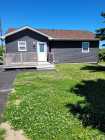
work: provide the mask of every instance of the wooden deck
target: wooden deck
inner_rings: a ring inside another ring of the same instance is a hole
[[[51,70],[55,69],[55,65],[48,62],[27,62],[29,63],[26,62],[22,64],[17,63],[19,64],[15,63],[17,64],[13,63],[15,64],[10,64],[6,65],[8,64],[2,66],[4,67],[2,68],[7,69],[19,69],[30,68],[34,68],[38,70]]]
[[[38,61],[37,58],[37,53],[35,52],[16,52],[14,53],[5,53],[4,56],[4,64],[7,65],[15,65],[13,64],[18,65],[25,63],[33,63]]]
[[[3,68],[6,69],[17,69],[28,68],[43,69],[41,70],[46,69],[54,69],[55,67],[53,61],[53,55],[50,53],[48,53],[47,60],[48,58],[48,62],[38,62],[37,55],[37,53],[35,52],[18,52],[14,53],[5,53],[4,56],[4,63]]]

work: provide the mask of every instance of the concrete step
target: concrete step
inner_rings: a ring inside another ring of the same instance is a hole
[[[55,69],[55,65],[53,64],[48,64],[46,65],[39,65],[36,67],[38,71],[39,70],[54,70]]]

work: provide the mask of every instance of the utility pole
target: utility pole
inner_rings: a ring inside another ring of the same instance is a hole
[[[0,17],[0,30],[1,42],[1,46],[3,50],[3,41],[2,37],[3,33],[2,26],[2,21]]]

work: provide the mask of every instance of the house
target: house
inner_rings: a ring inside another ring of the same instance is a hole
[[[6,49],[5,48],[4,62],[5,66],[10,67],[10,66],[15,67],[21,67],[26,66],[33,67],[39,64],[49,64],[50,66],[54,63],[83,63],[81,62],[97,63],[98,59],[98,54],[99,44],[99,40],[95,38],[95,35],[91,32],[87,31],[71,30],[58,30],[42,29],[38,29],[32,28],[28,26],[27,26],[17,29],[9,29],[7,33],[2,37],[5,41]]]

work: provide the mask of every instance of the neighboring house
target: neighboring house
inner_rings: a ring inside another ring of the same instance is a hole
[[[100,40],[99,49],[105,49],[105,40],[101,41]]]
[[[99,44],[99,40],[95,38],[95,36],[92,32],[75,30],[60,30],[40,29],[35,29],[28,26],[27,26],[17,29],[9,29],[7,33],[1,38],[5,39],[6,48],[5,61],[5,65],[10,65],[14,64],[16,65],[23,64],[28,65],[29,63],[31,64],[35,62],[48,62],[53,63],[51,62],[58,63],[71,63],[92,62],[90,63],[95,62],[95,64],[98,60],[98,54]]]

